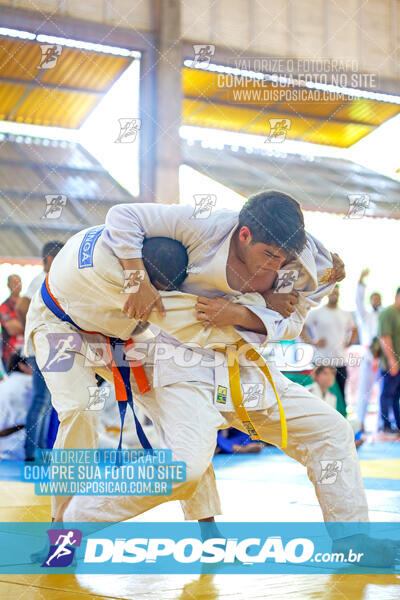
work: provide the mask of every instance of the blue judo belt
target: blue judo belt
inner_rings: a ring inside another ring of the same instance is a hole
[[[114,383],[121,422],[121,428],[118,449],[122,449],[122,439],[123,429],[127,406],[130,405],[133,415],[138,439],[144,449],[152,449],[150,442],[144,432],[141,424],[136,416],[133,404],[133,398],[130,377],[132,371],[138,385],[140,393],[146,393],[150,388],[142,365],[138,366],[131,366],[126,357],[126,348],[127,344],[133,344],[132,340],[125,341],[118,338],[106,336],[108,349],[109,349],[114,379]],[[78,330],[86,333],[93,334],[98,332],[88,332],[79,327],[61,307],[51,293],[49,287],[48,278],[47,276],[41,287],[41,295],[44,302],[51,312],[62,321],[67,322],[74,326]]]

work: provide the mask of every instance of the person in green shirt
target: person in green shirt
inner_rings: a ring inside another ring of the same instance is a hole
[[[400,412],[399,408],[400,396],[400,286],[396,292],[394,304],[382,311],[379,318],[378,337],[379,335],[382,351],[380,364],[383,383],[381,390],[380,403],[381,416],[383,423],[383,431],[391,433],[400,433]],[[396,425],[396,429],[392,429],[389,413],[391,407],[392,407]]]

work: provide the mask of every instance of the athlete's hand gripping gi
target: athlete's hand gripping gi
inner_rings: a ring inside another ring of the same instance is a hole
[[[307,466],[309,477],[314,484],[326,521],[367,520],[367,508],[351,428],[341,416],[300,386],[292,383],[276,372],[273,377],[285,411],[288,428],[288,448],[284,451]],[[181,289],[199,295],[214,296],[233,293],[226,280],[226,265],[230,239],[237,224],[237,215],[228,211],[217,212],[205,221],[191,219],[192,213],[190,207],[147,205],[121,205],[110,210],[103,239],[116,255],[122,258],[140,258],[143,236],[168,236],[180,240],[188,250],[191,269],[188,277]],[[169,403],[168,394],[182,381],[188,381],[187,369],[183,374],[176,364],[156,360],[155,376],[164,393],[155,411],[156,420],[163,420],[164,433],[172,444],[179,438],[179,457],[197,468],[193,470],[200,474],[207,468],[208,462],[199,463],[200,453],[192,450],[197,449],[199,424],[202,432],[203,449],[208,436],[209,419],[201,419],[197,412],[192,419],[189,407],[203,407],[205,401],[210,408],[213,404],[215,376],[202,367],[196,370],[196,379],[204,377],[203,384],[190,384],[185,392],[192,394],[184,420],[179,420],[183,404],[176,404],[177,416],[181,427],[177,428],[166,407]],[[268,340],[291,339],[300,333],[308,309],[316,304],[330,288],[329,282],[333,265],[331,256],[317,240],[308,235],[306,249],[285,268],[299,270],[295,288],[301,296],[292,318],[286,319],[264,307],[248,307],[265,325]],[[76,518],[123,519],[138,513],[137,498],[121,499],[121,503],[112,501],[99,512],[97,499],[83,498],[84,506],[74,499],[67,518]],[[253,421],[261,432],[262,439],[278,445],[282,442],[278,407],[272,392],[264,396],[262,405],[254,411]],[[323,465],[334,461],[342,466],[334,484],[324,486]],[[256,343],[265,341],[266,337],[242,331],[241,336]],[[224,425],[234,423],[236,427],[242,428],[242,424],[235,422],[235,412],[221,413],[227,420]],[[208,517],[216,512],[195,513],[194,509],[191,518]],[[167,338],[172,347],[180,346],[173,338]],[[186,438],[181,433],[185,430],[190,432]]]

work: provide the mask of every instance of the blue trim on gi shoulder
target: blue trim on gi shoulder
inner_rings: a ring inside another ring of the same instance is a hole
[[[80,269],[93,267],[93,257],[95,245],[104,229],[104,225],[94,227],[87,231],[81,243],[78,254],[78,268]]]

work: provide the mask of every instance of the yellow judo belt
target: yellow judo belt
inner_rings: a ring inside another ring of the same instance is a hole
[[[251,439],[256,440],[261,439],[255,427],[252,422],[243,402],[243,398],[240,380],[240,370],[237,350],[247,344],[243,339],[237,343],[237,347],[229,347],[225,350],[217,349],[227,354],[228,358],[228,371],[230,388],[232,400],[236,413],[243,424]],[[279,410],[281,427],[281,448],[287,448],[287,425],[284,410],[278,394],[268,366],[263,358],[254,348],[250,347],[246,352],[245,355],[248,360],[255,362],[270,384],[274,392],[277,402]]]

